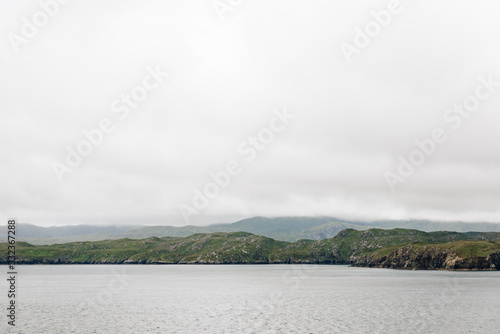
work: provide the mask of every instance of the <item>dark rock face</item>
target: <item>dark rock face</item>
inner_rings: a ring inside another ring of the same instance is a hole
[[[490,255],[490,257],[491,265],[492,269],[500,270],[500,252],[496,252]]]
[[[202,259],[190,261],[181,260],[169,261],[155,261],[142,259],[136,260],[131,259],[123,261],[99,260],[80,260],[76,261],[71,259],[63,258],[44,258],[28,259],[18,258],[16,262],[18,264],[350,264],[350,262],[341,259],[337,259],[333,257],[330,259],[322,259],[320,260],[312,258],[303,259],[299,258],[289,258],[285,260],[273,259],[269,259],[266,261],[250,261],[238,260],[222,259],[217,261]]]
[[[465,258],[459,256],[451,252],[443,251],[436,249],[416,249],[411,246],[407,246],[396,250],[388,255],[383,256],[379,256],[372,254],[356,257],[351,257],[351,265],[359,267],[370,267],[400,269],[428,269],[467,270],[500,270],[500,252],[493,253],[487,256],[481,257],[470,256]]]

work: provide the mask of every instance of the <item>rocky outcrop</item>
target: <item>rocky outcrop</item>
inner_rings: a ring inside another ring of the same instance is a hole
[[[447,249],[439,246],[434,247],[430,246],[426,247],[416,247],[411,245],[394,250],[385,256],[380,252],[375,252],[371,254],[360,256],[352,256],[350,260],[352,266],[361,267],[370,267],[400,269],[427,269],[466,270],[500,270],[500,252],[496,252],[483,256],[466,256],[460,255],[451,249]]]

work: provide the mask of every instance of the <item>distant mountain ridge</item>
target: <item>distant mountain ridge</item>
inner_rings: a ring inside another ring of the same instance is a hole
[[[283,241],[296,241],[302,239],[309,239],[316,240],[330,238],[334,236],[343,229],[350,228],[361,230],[371,227],[365,223],[359,223],[353,224],[330,217],[279,217],[275,218],[257,217],[246,219],[230,224],[216,224],[205,226],[185,226],[181,227],[163,226],[152,226],[126,232],[120,236],[133,239],[152,237],[165,237],[169,236],[176,237],[185,237],[197,233],[232,232],[242,231],[264,236]]]
[[[371,228],[391,229],[395,228],[416,229],[427,232],[444,231],[467,232],[471,231],[482,232],[500,232],[500,223],[437,222],[422,220],[398,221],[380,221],[366,222],[345,220],[332,217],[278,217],[274,218],[260,217],[254,217],[227,224],[214,224],[206,226],[146,226],[140,225],[108,226],[86,225],[51,227],[42,227],[30,224],[18,224],[18,240],[40,245],[62,243],[77,241],[93,241],[124,238],[137,239],[142,239],[150,237],[185,237],[198,233],[233,232],[242,231],[283,241],[296,241],[302,239],[318,240],[332,238],[345,229],[365,230]],[[6,239],[6,225],[0,227],[0,241]]]
[[[108,239],[115,239],[123,233],[144,227],[143,225],[126,225],[122,226],[118,225],[74,225],[47,227],[43,227],[26,223],[18,223],[16,229],[16,234],[17,240],[29,242],[36,244],[51,244],[75,241],[94,241]],[[7,239],[7,229],[5,225],[0,227],[0,242]]]

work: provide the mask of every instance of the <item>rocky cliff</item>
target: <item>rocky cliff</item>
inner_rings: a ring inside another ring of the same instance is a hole
[[[492,241],[479,241],[477,242],[453,242],[445,244],[427,245],[410,245],[394,249],[385,249],[361,256],[352,256],[349,261],[353,266],[401,269],[437,269],[460,270],[500,270],[500,243]]]

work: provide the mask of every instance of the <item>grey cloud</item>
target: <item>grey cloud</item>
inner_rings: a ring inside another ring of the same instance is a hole
[[[15,53],[6,37],[11,32],[20,33],[23,15],[29,17],[40,8],[36,2],[24,1],[0,3],[0,35],[4,37],[0,45],[0,179],[3,194],[0,209],[3,217],[16,216],[22,221],[46,225],[86,223],[113,223],[184,224],[178,206],[192,201],[194,188],[201,189],[210,179],[210,173],[223,169],[232,158],[242,163],[242,170],[207,208],[191,219],[194,224],[221,222],[256,215],[324,215],[361,219],[400,219],[405,217],[443,220],[500,221],[500,159],[498,153],[500,88],[454,131],[442,118],[446,110],[473,93],[479,76],[493,75],[500,82],[500,42],[497,37],[500,23],[496,18],[499,3],[475,4],[464,1],[420,2],[405,3],[404,10],[348,64],[338,46],[342,42],[352,42],[355,26],[361,27],[371,19],[370,11],[385,8],[388,2],[337,2],[265,1],[245,2],[221,21],[209,1],[136,2],[115,0],[103,4],[96,1],[70,2],[37,35]],[[74,147],[83,139],[82,130],[96,128],[103,117],[113,118],[116,128],[61,184],[53,173],[52,162],[65,160],[66,146]],[[416,147],[414,140],[427,138],[436,126],[445,129],[448,139],[392,193],[382,174],[398,169],[398,155],[406,158]],[[119,121],[111,109],[112,102],[141,82],[147,66],[158,66],[172,75],[123,121]],[[267,127],[274,108],[285,107],[298,117],[249,164],[238,152],[238,144]]]

